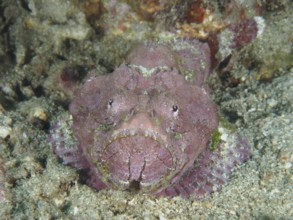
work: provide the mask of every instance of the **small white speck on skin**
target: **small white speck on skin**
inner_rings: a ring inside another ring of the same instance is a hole
[[[202,60],[200,60],[200,64],[203,70],[207,69],[206,68],[206,63]]]
[[[133,136],[135,135],[135,130],[130,130],[130,135]]]
[[[179,110],[178,110],[174,112],[173,111],[173,116],[176,118],[178,116],[179,112]]]
[[[228,134],[224,133],[221,135],[221,140],[226,141],[228,140]]]
[[[225,129],[223,127],[219,127],[218,129],[220,133],[224,133]]]

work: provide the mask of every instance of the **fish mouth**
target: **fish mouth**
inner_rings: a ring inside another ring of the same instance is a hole
[[[163,137],[159,134],[159,132],[152,130],[133,129],[126,129],[124,130],[123,130],[118,133],[117,132],[113,134],[106,145],[110,145],[113,142],[122,138],[130,137],[139,136],[152,139],[155,141],[159,142],[160,144],[168,146],[167,145],[167,144]]]
[[[145,130],[138,128],[140,129],[127,129],[117,132],[111,136],[104,146],[104,148],[101,154],[101,165],[102,175],[105,181],[114,188],[130,190],[151,191],[159,188],[170,179],[171,174],[174,169],[174,159],[170,147],[166,141],[164,135],[161,135],[157,130]]]

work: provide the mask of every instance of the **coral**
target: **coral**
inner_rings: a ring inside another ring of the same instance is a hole
[[[85,15],[87,20],[95,30],[99,31],[101,28],[101,23],[100,19],[104,13],[105,11],[102,1],[98,0],[90,0],[88,1],[79,1],[78,4],[82,9]]]
[[[198,11],[199,14],[195,14],[191,19],[191,16],[188,16],[185,23],[178,23],[177,25],[177,29],[178,29],[181,36],[186,37],[200,39],[205,40],[212,35],[218,33],[226,27],[228,25],[223,21],[219,21],[215,19],[212,13],[209,9],[204,9],[199,7],[192,11],[193,7],[192,6],[190,13],[189,11],[189,15],[191,12]]]
[[[24,26],[28,29],[33,30],[40,34],[50,36],[54,45],[55,52],[59,52],[61,47],[63,43],[66,39],[72,39],[80,41],[85,39],[89,36],[90,32],[90,28],[87,22],[85,15],[78,10],[78,6],[73,6],[70,2],[58,1],[54,1],[50,2],[46,1],[29,1],[29,4],[27,6],[31,12],[29,16],[24,20]],[[67,23],[70,25],[63,25]]]
[[[105,3],[105,8],[107,12],[103,17],[104,22],[103,29],[106,35],[113,35],[116,37],[125,34],[125,37],[129,38],[133,37],[133,27],[137,27],[138,18],[134,11],[132,9],[128,4],[116,0],[112,0]]]
[[[279,11],[284,10],[288,8],[288,5],[289,1],[287,0],[268,0],[263,3],[264,5],[263,7],[268,11]]]
[[[279,71],[281,69],[289,69],[293,67],[293,57],[292,53],[290,53],[288,54],[279,52],[279,53],[270,57],[267,58],[269,59],[264,60],[264,62],[260,69],[256,79],[259,80],[268,81],[280,74]]]
[[[264,30],[265,26],[265,20],[261,17],[258,16],[253,18],[243,20],[240,22],[236,24],[232,24],[228,26],[228,28],[221,32],[217,37],[218,48],[217,59],[222,60],[223,60],[229,56],[235,49],[239,49],[245,46],[251,42],[258,37],[261,36]]]
[[[165,9],[167,1],[153,0],[143,0],[143,1],[136,2],[138,1],[129,1],[129,3],[133,5],[134,9],[137,11],[138,15],[145,19],[149,20],[153,20],[158,13]]]

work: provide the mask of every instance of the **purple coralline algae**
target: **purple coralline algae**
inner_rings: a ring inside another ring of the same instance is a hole
[[[54,148],[55,153],[62,159],[63,163],[79,169],[85,170],[88,176],[88,185],[99,190],[104,189],[135,190],[161,196],[202,198],[219,189],[226,183],[231,175],[233,168],[249,159],[250,151],[247,142],[238,134],[230,130],[219,121],[216,105],[210,99],[208,90],[204,83],[206,79],[212,70],[212,59],[216,55],[211,53],[210,45],[196,40],[177,40],[172,43],[149,43],[139,46],[130,53],[126,61],[111,74],[100,76],[90,75],[87,80],[77,93],[70,105],[70,111],[72,119],[60,121],[51,129],[50,140]],[[246,30],[258,31],[256,21],[252,19],[230,27],[227,40],[242,40],[245,42],[230,42],[226,51],[248,43],[256,37],[258,33],[248,33],[250,38],[241,35],[241,29]],[[219,45],[219,53],[223,53],[223,45]],[[246,27],[253,24],[255,28]],[[233,35],[237,29],[237,34]]]

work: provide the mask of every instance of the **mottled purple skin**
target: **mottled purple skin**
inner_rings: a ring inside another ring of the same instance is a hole
[[[210,195],[212,192],[220,190],[224,184],[228,182],[231,176],[233,169],[238,165],[243,163],[248,160],[251,154],[250,151],[249,146],[246,141],[242,137],[237,134],[230,136],[231,139],[228,144],[223,142],[219,144],[218,148],[214,151],[207,149],[195,160],[194,167],[184,174],[180,180],[176,184],[171,184],[165,189],[156,194],[162,196],[170,196],[168,197],[180,196],[184,198],[193,197],[193,198],[202,199]]]
[[[76,142],[70,142],[59,124],[52,131],[51,138],[56,154],[63,159],[64,163],[87,171],[90,177],[89,185],[99,190],[104,188],[128,190],[134,189],[152,194],[171,197],[176,196],[201,198],[220,188],[228,179],[234,166],[248,159],[249,155],[249,148],[245,141],[239,137],[228,146],[222,142],[214,152],[210,151],[208,147],[212,140],[212,135],[218,129],[219,123],[216,106],[210,99],[208,93],[203,86],[204,81],[210,72],[210,52],[207,44],[195,40],[182,42],[180,47],[165,45],[151,44],[138,47],[129,55],[126,61],[111,74],[104,76],[90,76],[73,100],[70,106],[70,112],[73,117],[72,131]],[[193,77],[187,80],[189,72]]]
[[[55,153],[62,159],[63,163],[86,171],[89,177],[88,184],[99,190],[105,188],[127,190],[137,190],[160,196],[175,196],[199,198],[204,198],[222,187],[228,180],[234,167],[246,161],[250,156],[249,146],[245,140],[225,127],[223,123],[219,123],[216,106],[210,100],[205,81],[215,65],[229,56],[233,50],[243,47],[262,34],[265,24],[263,18],[255,17],[230,26],[224,31],[218,35],[216,41],[209,41],[210,45],[196,40],[177,40],[172,43],[165,44],[151,43],[138,47],[130,53],[125,63],[116,69],[111,75],[94,77],[93,73],[77,93],[70,106],[71,120],[68,115],[51,129],[50,140],[54,147]]]
[[[143,67],[155,71],[149,76],[143,76],[140,70],[142,64],[137,60],[122,65],[111,74],[106,76],[92,77],[86,82],[70,105],[70,111],[73,117],[73,131],[85,156],[94,172],[107,187],[121,189],[129,189],[132,184],[139,184],[139,189],[143,191],[150,191],[155,193],[160,188],[165,188],[168,182],[175,182],[193,165],[194,161],[207,145],[213,130],[217,128],[218,124],[217,114],[215,105],[211,102],[205,90],[185,80],[176,68],[176,61],[171,50],[163,46],[153,47],[142,46],[138,48],[137,53],[147,55],[143,58],[148,65]],[[158,56],[152,61],[152,56],[167,51],[168,60],[163,56]]]

